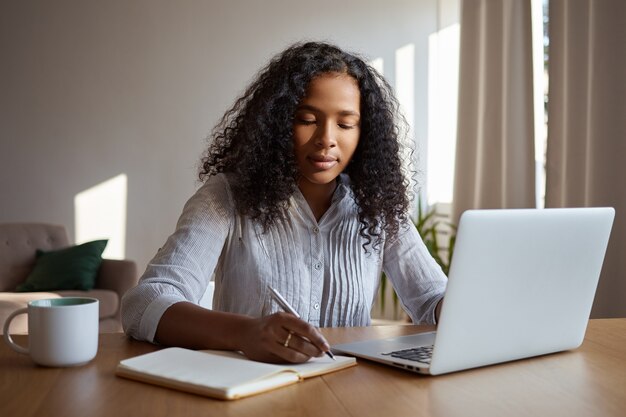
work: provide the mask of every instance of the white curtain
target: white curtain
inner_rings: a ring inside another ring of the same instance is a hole
[[[546,174],[546,207],[603,206],[616,207],[616,218],[592,313],[592,317],[626,317],[626,0],[550,0],[549,21],[550,30],[549,65],[548,140]]]
[[[474,208],[519,208],[535,206],[535,180],[532,69],[530,0],[463,0],[461,4],[460,67],[457,148],[456,154],[453,205],[453,220],[457,221],[463,210]]]

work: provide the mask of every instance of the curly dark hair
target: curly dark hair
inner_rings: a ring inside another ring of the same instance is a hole
[[[219,173],[228,173],[233,176],[232,187],[237,212],[261,223],[266,230],[279,218],[285,215],[289,199],[296,190],[299,172],[293,149],[293,122],[298,104],[304,96],[312,79],[326,73],[346,73],[356,80],[360,90],[361,106],[360,138],[353,158],[344,171],[350,178],[351,188],[357,201],[361,235],[365,240],[364,247],[373,242],[373,249],[379,247],[384,235],[390,240],[397,236],[401,222],[406,220],[409,203],[407,194],[408,182],[402,172],[400,153],[400,123],[405,123],[398,111],[398,104],[388,83],[359,57],[328,43],[308,42],[294,44],[275,57],[260,72],[243,94],[224,115],[211,134],[212,142],[201,162],[200,180],[205,181],[210,177]]]

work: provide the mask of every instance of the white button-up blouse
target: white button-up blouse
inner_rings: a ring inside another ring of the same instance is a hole
[[[122,300],[122,319],[125,331],[136,339],[153,341],[160,317],[172,304],[183,301],[198,303],[213,275],[215,280],[213,309],[257,317],[281,311],[280,306],[271,298],[267,286],[275,287],[305,320],[318,327],[335,326],[365,326],[370,324],[370,313],[383,270],[391,281],[403,305],[415,323],[433,323],[436,304],[443,297],[447,280],[441,269],[430,255],[415,228],[407,221],[394,242],[385,241],[380,250],[363,249],[364,240],[360,234],[356,206],[347,176],[342,175],[333,197],[331,206],[318,222],[298,189],[291,198],[287,216],[265,233],[260,225],[237,213],[226,174],[220,174],[210,178],[186,204],[175,231],[150,262],[138,285],[127,293]]]

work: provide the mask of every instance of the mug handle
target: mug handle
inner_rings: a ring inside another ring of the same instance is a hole
[[[27,313],[28,309],[29,308],[25,307],[17,310],[11,313],[6,320],[4,324],[3,333],[4,339],[7,344],[14,350],[19,353],[29,354],[29,350],[26,348],[19,345],[14,342],[9,333],[9,327],[12,319],[18,315]]]

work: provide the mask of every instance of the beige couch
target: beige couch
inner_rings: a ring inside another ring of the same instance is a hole
[[[5,320],[12,311],[25,306],[30,300],[68,296],[86,296],[96,298],[100,301],[100,332],[116,332],[122,330],[120,315],[120,301],[123,294],[138,282],[137,265],[133,261],[103,259],[94,289],[87,291],[19,292],[13,292],[19,283],[24,281],[34,266],[36,250],[50,251],[70,246],[67,232],[63,226],[32,223],[0,223],[0,334]],[[27,315],[20,315],[14,319],[9,330],[10,333],[27,333]]]

